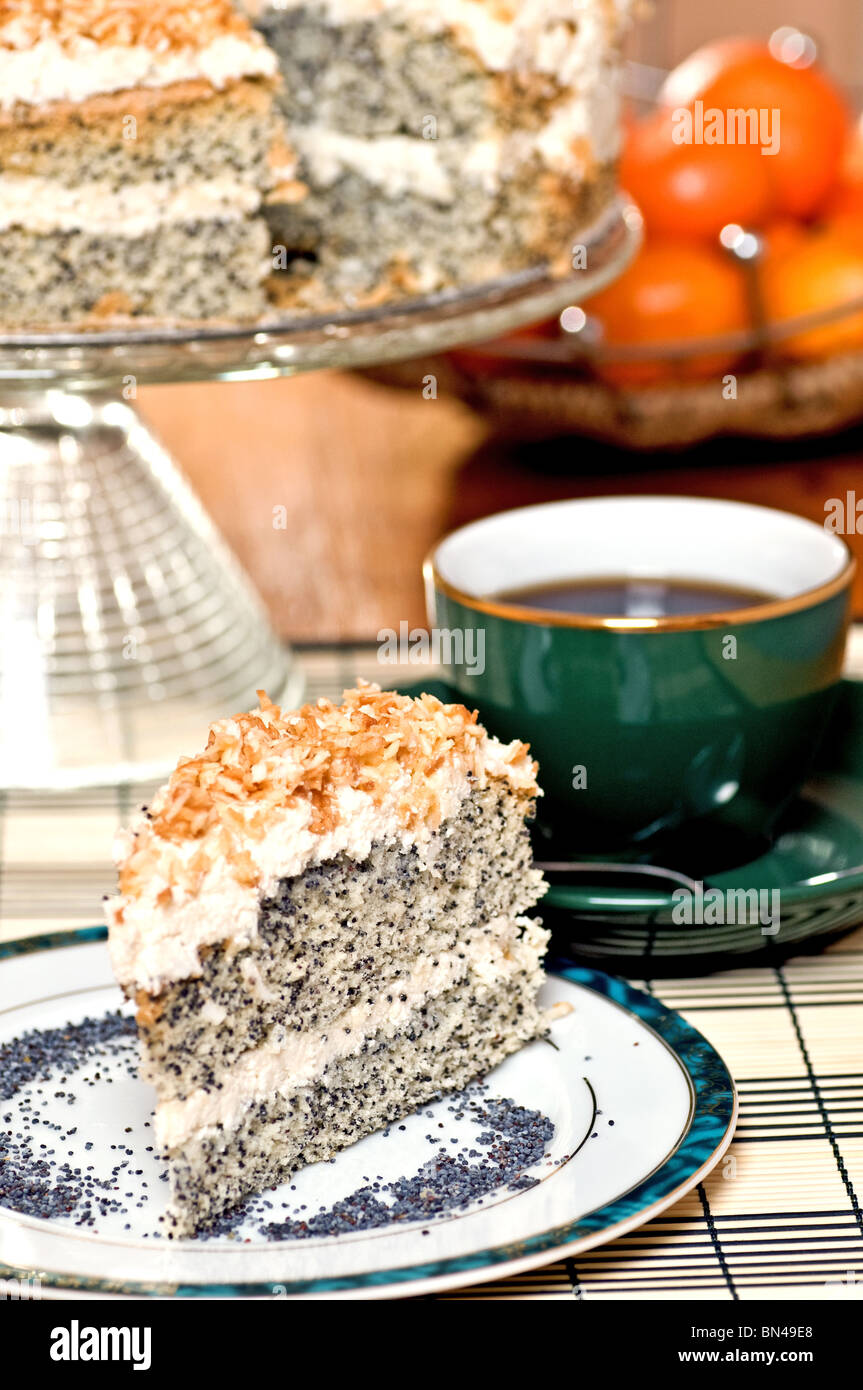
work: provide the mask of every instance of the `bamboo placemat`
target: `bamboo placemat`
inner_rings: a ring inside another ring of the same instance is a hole
[[[728,1063],[740,1090],[741,1114],[734,1142],[726,1157],[697,1191],[642,1228],[590,1253],[530,1273],[445,1296],[451,1299],[598,1300],[639,1298],[682,1300],[812,1299],[863,1298],[863,932],[862,928],[817,956],[795,959],[778,968],[742,969],[702,979],[634,981],[683,1015],[711,1041]],[[0,800],[0,940],[100,921],[100,897],[114,885],[109,851],[115,829],[153,789],[144,785],[95,790],[55,797],[13,793]],[[420,667],[381,667],[370,647],[303,649],[309,696],[336,695],[359,676],[395,687],[421,678]],[[863,636],[858,629],[852,643],[851,669],[863,673]]]

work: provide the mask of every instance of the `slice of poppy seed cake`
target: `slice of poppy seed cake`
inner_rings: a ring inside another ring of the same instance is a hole
[[[537,797],[536,766],[523,743],[499,744],[464,707],[364,688],[346,692],[341,707],[325,701],[284,714],[261,694],[261,709],[215,723],[203,754],[182,761],[155,801],[118,843],[119,894],[108,902],[110,952],[119,983],[138,1003],[142,1077],[157,1090],[156,1133],[170,1164],[173,1222],[178,1234],[200,1230],[251,1193],[276,1185],[302,1165],[320,1161],[435,1097],[459,1089],[545,1030],[547,1021],[537,1005],[547,933],[523,915],[546,891],[541,874],[532,868],[527,825]]]

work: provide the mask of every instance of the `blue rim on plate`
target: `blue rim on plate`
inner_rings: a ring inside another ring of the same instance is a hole
[[[737,1116],[737,1092],[725,1063],[708,1041],[677,1013],[620,979],[572,963],[570,959],[554,956],[547,961],[548,972],[594,992],[641,1021],[676,1059],[688,1082],[691,1101],[688,1125],[675,1148],[654,1171],[623,1195],[566,1225],[466,1256],[341,1278],[237,1284],[143,1284],[52,1274],[41,1281],[44,1290],[95,1292],[126,1296],[221,1297],[272,1297],[276,1288],[281,1296],[397,1291],[403,1286],[430,1285],[421,1291],[434,1292],[434,1282],[466,1274],[489,1278],[501,1264],[508,1274],[545,1264],[604,1242],[644,1223],[687,1193],[716,1165],[731,1141]],[[37,952],[103,941],[107,936],[107,929],[95,926],[0,943],[0,961]],[[25,1277],[28,1272],[0,1264],[0,1277]],[[404,1287],[404,1294],[417,1292],[416,1288]]]

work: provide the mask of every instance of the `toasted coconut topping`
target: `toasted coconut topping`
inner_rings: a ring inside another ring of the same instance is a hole
[[[134,898],[157,878],[169,903],[174,887],[194,896],[216,856],[225,860],[238,883],[252,887],[261,877],[249,842],[260,841],[283,809],[305,803],[310,808],[309,831],[316,836],[332,831],[340,817],[339,797],[348,789],[368,794],[375,805],[394,802],[398,822],[406,832],[424,826],[434,829],[441,823],[441,775],[452,765],[464,776],[507,778],[520,793],[535,797],[537,768],[523,743],[502,745],[490,739],[475,715],[461,705],[446,705],[428,693],[414,699],[366,685],[345,692],[342,706],[323,699],[285,714],[259,690],[260,709],[214,723],[204,753],[181,761],[127,845],[120,864],[120,892]]]
[[[144,46],[160,51],[191,47],[200,48],[212,40],[228,35],[247,39],[251,32],[248,21],[237,12],[229,0],[0,0],[0,46],[22,48],[34,45],[41,39],[52,37],[63,43],[89,39],[101,45]]]

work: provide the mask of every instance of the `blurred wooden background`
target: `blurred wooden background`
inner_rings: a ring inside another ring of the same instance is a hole
[[[424,615],[419,572],[424,554],[445,527],[451,487],[460,464],[483,441],[483,424],[459,404],[385,389],[347,376],[324,373],[291,379],[254,383],[186,385],[141,389],[139,403],[143,413],[181,463],[202,500],[255,581],[280,632],[296,640],[367,639],[404,617],[419,623]]]
[[[824,60],[835,74],[848,84],[859,86],[863,83],[863,8],[859,0],[724,0],[720,6],[703,0],[645,0],[648,16],[633,32],[629,53],[634,59],[657,66],[667,67],[679,61],[700,44],[719,35],[741,33],[767,37],[776,28],[785,25],[795,26],[809,33],[818,43]]]
[[[140,393],[141,410],[184,467],[201,498],[254,579],[281,634],[299,641],[373,640],[380,628],[425,621],[420,564],[434,541],[457,524],[508,507],[572,496],[633,492],[682,493],[736,498],[795,511],[823,524],[827,499],[855,490],[863,500],[863,431],[827,441],[772,447],[760,442],[722,441],[685,454],[634,456],[575,440],[517,450],[489,438],[485,425],[465,407],[448,399],[424,400],[420,389],[397,392],[354,377],[326,373],[279,381],[147,388]],[[861,563],[856,592],[856,615],[863,618],[863,535],[851,538]]]

